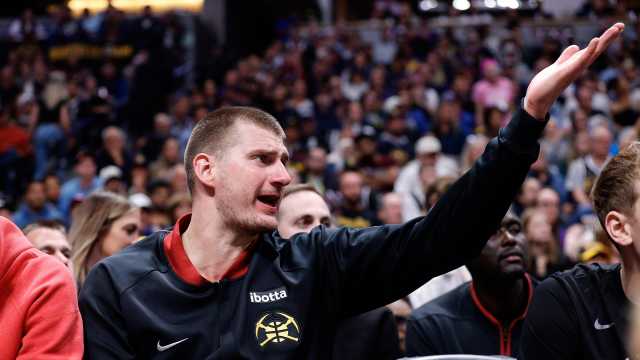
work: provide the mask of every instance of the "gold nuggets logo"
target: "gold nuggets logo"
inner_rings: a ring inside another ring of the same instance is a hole
[[[291,344],[299,342],[301,330],[298,324],[293,317],[283,312],[275,311],[273,312],[269,312],[261,316],[256,324],[255,330],[256,338],[260,347],[264,347],[269,344]]]

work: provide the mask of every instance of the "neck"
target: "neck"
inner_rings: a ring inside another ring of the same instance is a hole
[[[230,227],[222,222],[215,206],[202,204],[207,200],[201,200],[193,203],[193,210],[190,223],[187,229],[182,235],[184,249],[188,258],[202,277],[211,282],[215,282],[221,280],[226,271],[231,267],[240,254],[258,239],[259,234],[244,233]]]
[[[597,165],[600,165],[604,163],[607,159],[607,155],[592,155],[592,157],[594,161]]]
[[[528,300],[528,296],[526,280],[524,276],[513,279],[507,279],[497,280],[493,277],[486,279],[475,277],[473,283],[477,296],[484,307],[499,320],[503,322],[511,321],[521,314],[527,305]]]
[[[89,177],[81,176],[80,179],[80,183],[82,187],[86,187],[90,185],[92,183],[93,179],[93,177]]]
[[[634,251],[634,255],[627,255],[621,254],[622,258],[622,264],[621,273],[620,273],[623,290],[628,300],[632,303],[637,305],[640,304],[640,260],[638,256],[636,256]]]

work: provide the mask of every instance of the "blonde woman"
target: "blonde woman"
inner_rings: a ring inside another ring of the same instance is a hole
[[[72,211],[72,222],[69,234],[69,239],[72,246],[72,261],[74,275],[79,287],[81,287],[90,269],[99,261],[104,258],[112,255],[134,242],[139,237],[140,223],[140,209],[135,207],[125,198],[115,194],[106,192],[98,192],[89,196]]]
[[[554,235],[546,213],[542,210],[538,208],[529,208],[523,213],[522,218],[523,229],[528,243],[529,255],[529,273],[539,280],[543,279],[557,271],[564,270],[569,268],[574,265],[567,259],[562,254],[557,240]]]

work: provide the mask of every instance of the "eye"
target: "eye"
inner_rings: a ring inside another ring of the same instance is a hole
[[[312,224],[313,222],[313,218],[310,216],[307,215],[300,218],[296,221],[296,226],[297,226],[301,228],[305,228]]]
[[[260,163],[264,165],[266,165],[270,164],[273,160],[272,156],[263,154],[259,154],[252,157]]]
[[[55,249],[49,246],[46,246],[40,249],[40,250],[45,253],[49,255],[53,255],[55,253]]]
[[[505,227],[505,231],[509,233],[510,235],[514,236],[518,235],[521,231],[522,230],[520,225],[515,223],[513,224],[508,225],[510,226]]]
[[[138,228],[137,225],[133,224],[131,224],[124,227],[123,228],[124,231],[130,236],[137,232]]]

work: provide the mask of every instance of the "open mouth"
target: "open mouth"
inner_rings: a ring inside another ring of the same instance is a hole
[[[276,208],[278,204],[280,197],[281,196],[275,195],[261,195],[257,197],[257,200],[266,205],[270,207]]]

